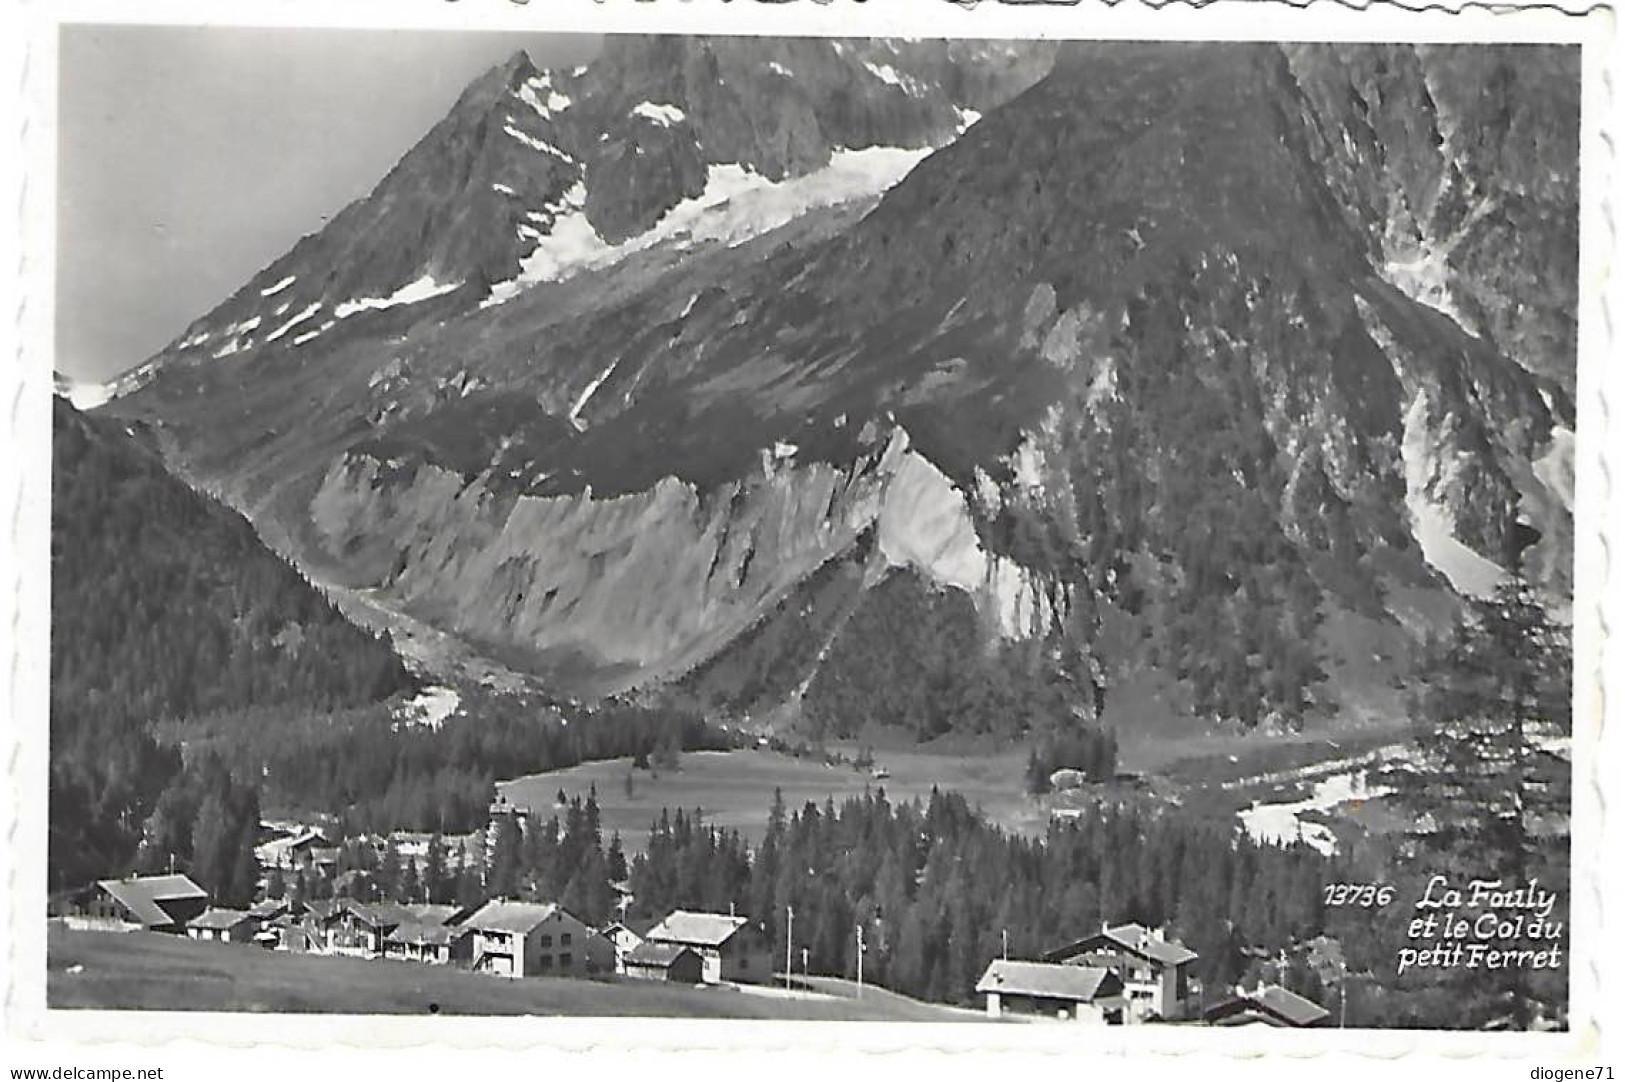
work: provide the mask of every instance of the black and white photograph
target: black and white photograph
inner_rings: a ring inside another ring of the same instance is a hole
[[[1099,40],[125,23],[63,22],[55,37],[52,325],[46,553],[47,712],[17,719],[42,742],[42,891],[16,923],[41,942],[44,1007],[55,1017],[124,1012],[948,1024],[1009,1040],[1037,1027],[1084,1046],[1126,1028],[1148,1041],[1237,1028],[1568,1033],[1590,1023],[1572,988],[1597,948],[1574,923],[1586,847],[1571,847],[1580,762],[1599,729],[1594,507],[1599,414],[1582,361],[1583,45],[1573,40]]]

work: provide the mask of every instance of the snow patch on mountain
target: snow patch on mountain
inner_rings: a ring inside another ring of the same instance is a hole
[[[1405,501],[1411,516],[1412,531],[1427,563],[1443,574],[1459,593],[1479,598],[1491,596],[1507,572],[1501,567],[1468,547],[1455,536],[1455,516],[1449,507],[1434,499],[1431,493],[1437,483],[1448,479],[1451,464],[1437,455],[1437,442],[1430,431],[1428,417],[1429,407],[1425,394],[1418,391],[1405,415],[1401,449],[1407,491]]]
[[[277,341],[295,326],[305,321],[322,308],[322,301],[315,301],[305,307],[267,336],[266,341],[270,342]]]
[[[432,275],[427,273],[403,285],[387,297],[367,297],[348,300],[337,305],[334,310],[336,318],[342,319],[361,311],[387,308],[418,303],[460,288],[463,283],[456,281],[445,283],[437,282]]]
[[[273,296],[285,289],[296,281],[297,276],[293,275],[289,275],[272,285],[260,291],[261,297],[268,297]]]
[[[598,376],[587,385],[572,406],[568,414],[568,418],[579,430],[585,428],[585,423],[579,419],[579,414],[601,385],[613,372],[621,359],[618,357],[601,371]]]
[[[556,146],[527,134],[514,126],[510,117],[509,122],[504,124],[503,131],[522,144],[538,152],[547,154],[567,163],[576,164],[575,159]]]
[[[632,115],[649,121],[664,127],[669,127],[686,120],[686,113],[675,105],[645,101],[640,103],[631,110]]]
[[[898,72],[895,68],[888,64],[881,64],[865,61],[864,66],[872,75],[889,85],[894,86],[910,94],[919,94],[919,86],[915,80]]]
[[[521,84],[517,91],[518,97],[542,117],[548,119],[570,107],[572,99],[556,91],[551,84],[551,74],[543,73]]]
[[[1574,474],[1575,432],[1560,425],[1554,425],[1551,435],[1551,442],[1546,451],[1532,463],[1534,473],[1541,482],[1562,501],[1564,508],[1572,514],[1574,509]]]
[[[1407,259],[1390,259],[1379,269],[1384,279],[1414,300],[1445,314],[1465,331],[1471,332],[1468,321],[1453,302],[1448,279],[1448,250],[1424,248]]]
[[[549,230],[521,261],[520,273],[513,279],[495,285],[482,307],[501,303],[534,284],[561,280],[581,272],[607,266],[637,252],[668,242],[684,246],[715,242],[734,246],[778,227],[815,208],[875,196],[896,184],[932,151],[928,148],[873,147],[835,152],[827,167],[776,183],[739,164],[710,165],[703,193],[678,204],[648,230],[615,246],[603,241],[584,214],[585,190],[579,183],[563,198],[569,214],[550,204],[545,215],[533,212],[526,217]]]
[[[1336,836],[1325,824],[1300,818],[1306,812],[1324,812],[1351,802],[1377,798],[1390,793],[1391,789],[1371,782],[1366,769],[1357,769],[1332,775],[1316,781],[1308,797],[1297,801],[1256,803],[1238,813],[1244,829],[1256,843],[1270,845],[1289,845],[1300,840],[1330,858],[1338,851]]]
[[[426,728],[432,730],[439,730],[446,720],[452,716],[460,705],[460,694],[453,688],[438,685],[427,688],[402,706],[396,716],[397,725]]]
[[[69,377],[58,375],[56,381],[56,392],[68,398],[73,407],[82,412],[93,410],[115,397],[118,381],[99,382],[77,381]]]

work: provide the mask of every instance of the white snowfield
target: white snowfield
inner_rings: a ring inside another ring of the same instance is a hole
[[[1259,843],[1285,845],[1301,840],[1327,856],[1335,855],[1338,847],[1334,833],[1325,824],[1304,821],[1299,817],[1305,812],[1326,811],[1353,800],[1364,800],[1386,795],[1391,789],[1370,783],[1366,769],[1362,768],[1331,775],[1315,782],[1307,799],[1277,803],[1256,803],[1237,814],[1251,839]]]
[[[632,108],[631,114],[664,127],[668,127],[686,120],[686,113],[675,105],[645,101]]]
[[[273,285],[260,291],[261,297],[269,297],[275,295],[285,289],[296,281],[296,276],[289,275]]]
[[[387,308],[418,303],[460,288],[463,283],[459,281],[440,283],[430,274],[426,273],[418,278],[401,286],[388,296],[380,298],[371,297],[354,299],[340,303],[334,309],[335,318],[342,319],[361,311]]]
[[[519,275],[494,287],[482,307],[504,302],[534,284],[559,281],[579,273],[608,266],[635,253],[669,241],[687,245],[716,242],[734,246],[783,225],[812,209],[878,195],[896,184],[931,152],[930,148],[874,147],[836,150],[826,168],[776,183],[741,165],[732,163],[709,166],[706,188],[699,196],[679,203],[647,231],[617,245],[608,244],[594,231],[583,210],[586,190],[578,183],[566,196],[547,233],[522,261]],[[545,216],[531,215],[531,220],[545,225]]]

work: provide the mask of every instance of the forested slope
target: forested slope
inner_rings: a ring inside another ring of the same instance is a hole
[[[156,454],[122,425],[85,416],[58,399],[53,414],[51,665],[51,883],[54,888],[125,870],[134,859],[146,819],[184,772],[179,750],[154,739],[156,725],[250,706],[324,711],[378,701],[410,686],[409,677],[386,642],[353,626],[292,567],[263,546],[247,520],[170,476]],[[235,805],[246,820],[246,797],[221,792],[217,805]],[[222,771],[206,771],[224,785]]]

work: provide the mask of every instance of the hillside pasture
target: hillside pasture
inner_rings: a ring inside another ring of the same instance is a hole
[[[782,791],[787,810],[796,811],[809,801],[822,805],[827,798],[839,803],[851,796],[882,789],[891,802],[926,801],[933,786],[958,792],[1002,826],[1025,832],[1041,830],[1046,812],[1024,794],[1025,751],[1018,749],[991,755],[954,755],[908,750],[876,752],[877,764],[890,774],[882,780],[846,764],[828,766],[820,759],[800,758],[764,749],[683,753],[677,770],[634,770],[628,758],[594,762],[499,783],[498,788],[509,801],[543,817],[564,811],[556,806],[557,793],[584,797],[595,786],[605,835],[618,830],[628,851],[641,851],[651,824],[663,809],[699,809],[706,825],[737,830],[753,845],[764,835],[775,788]],[[629,773],[633,782],[629,796],[626,783]]]
[[[74,931],[53,923],[48,934],[47,1003],[51,1009],[124,1009],[186,1011],[374,1014],[378,1015],[609,1016],[850,1021],[975,1021],[975,1013],[929,1004],[875,989],[860,999],[839,994],[765,995],[730,987],[684,986],[619,978],[577,979],[533,977],[515,981],[452,968],[414,963],[272,952],[249,944],[206,943],[163,934]]]

